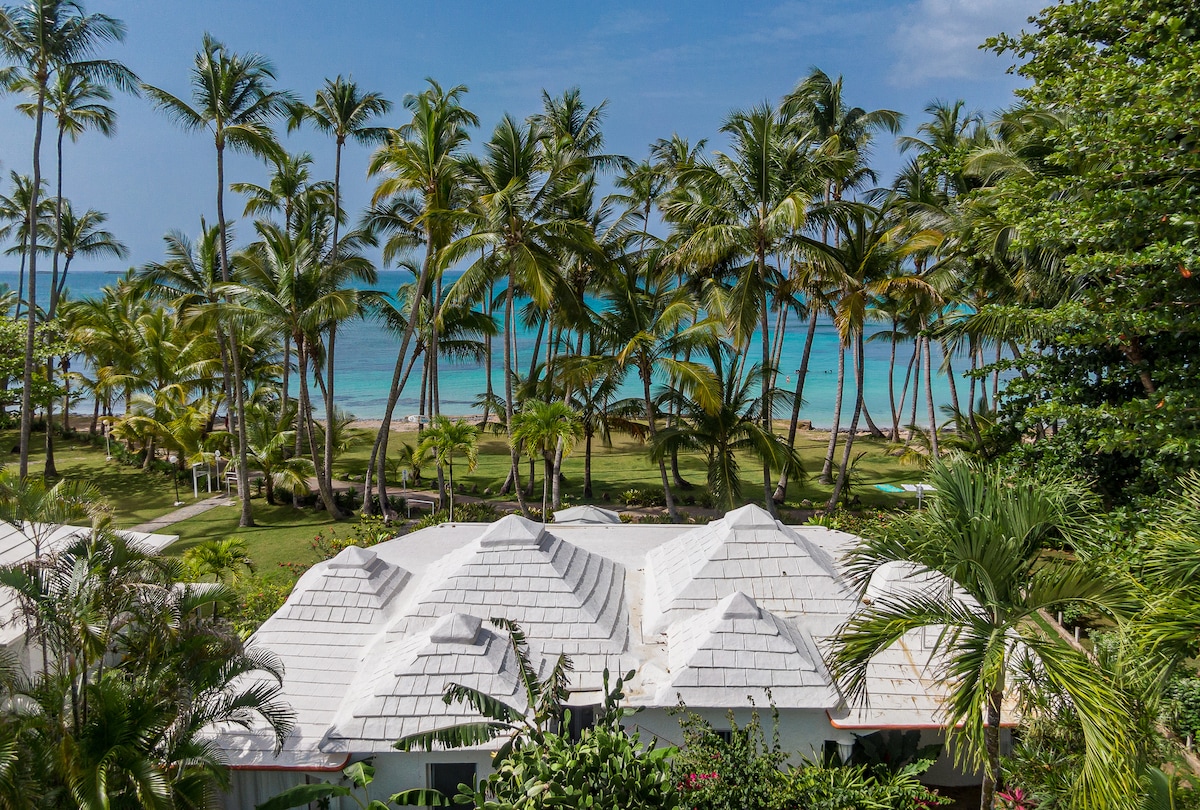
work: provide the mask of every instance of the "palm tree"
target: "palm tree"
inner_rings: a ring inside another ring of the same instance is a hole
[[[249,409],[248,436],[251,468],[262,472],[264,478],[265,496],[268,504],[276,505],[275,494],[276,488],[282,487],[294,493],[301,492],[307,493],[309,489],[308,478],[314,471],[312,460],[290,454],[297,434],[295,430],[280,427],[294,423],[297,408],[293,404],[281,399],[280,407],[284,412],[278,419],[264,407],[260,406]]]
[[[652,449],[656,459],[678,449],[704,453],[707,470],[707,488],[720,508],[730,511],[743,504],[738,455],[748,455],[779,469],[788,469],[794,481],[802,479],[803,471],[798,455],[786,442],[771,430],[764,430],[760,419],[761,397],[753,397],[753,390],[762,374],[753,366],[740,379],[736,376],[739,364],[735,353],[724,347],[711,347],[709,352],[713,367],[719,371],[720,399],[718,407],[709,409],[699,406],[692,397],[671,390],[670,395],[675,400],[684,419],[659,431]]]
[[[333,186],[333,209],[330,266],[336,271],[339,259],[339,227],[342,216],[340,190],[342,152],[348,137],[364,145],[377,144],[386,138],[388,129],[366,125],[370,120],[385,114],[391,109],[391,103],[378,93],[362,93],[355,82],[343,79],[340,75],[334,80],[326,79],[324,87],[317,91],[313,105],[294,104],[288,127],[290,131],[298,127],[302,121],[308,120],[320,131],[333,137],[335,141],[335,168]],[[334,407],[335,373],[334,365],[337,321],[329,323],[325,349],[326,371],[325,408],[327,421],[331,419]],[[333,448],[329,443],[332,439],[332,431],[326,431],[326,444],[324,456],[325,478],[332,479]]]
[[[656,444],[658,411],[651,388],[656,373],[667,378],[673,388],[687,393],[703,408],[715,409],[720,401],[716,376],[710,368],[695,362],[677,359],[679,355],[708,346],[715,338],[712,319],[696,321],[698,305],[688,288],[669,288],[661,270],[642,279],[618,273],[606,293],[604,310],[597,315],[600,347],[614,356],[619,370],[636,369],[642,384],[642,406],[646,424],[645,434],[652,448]],[[660,457],[658,461],[666,508],[672,520],[679,520],[666,470],[665,458]],[[651,258],[646,267],[657,267],[657,262]]]
[[[93,58],[97,49],[108,42],[124,40],[125,28],[120,21],[103,14],[84,15],[81,5],[73,0],[31,0],[27,5],[0,9],[0,54],[13,65],[0,71],[0,81],[7,85],[22,84],[34,95],[34,123],[33,162],[29,208],[29,307],[27,311],[26,353],[23,377],[19,469],[23,478],[27,474],[32,424],[32,381],[35,348],[36,300],[36,250],[32,249],[39,227],[39,194],[41,187],[41,151],[45,111],[52,79],[65,70],[92,80],[108,82],[131,90],[136,86],[136,76],[117,61]]]
[[[681,259],[709,266],[728,261],[737,280],[730,298],[730,332],[737,350],[747,352],[757,330],[761,344],[760,387],[763,405],[760,416],[764,431],[772,430],[775,373],[769,317],[773,290],[777,289],[780,273],[774,261],[786,238],[796,236],[806,223],[810,204],[829,170],[823,155],[810,153],[808,140],[798,137],[788,115],[764,105],[730,114],[721,130],[731,138],[730,153],[718,153],[713,163],[702,161],[679,172],[680,182],[695,189],[696,193],[674,199],[663,206],[668,217],[691,229],[679,249]],[[764,500],[769,511],[775,509],[769,460],[763,463]]]
[[[505,115],[484,148],[484,159],[466,158],[464,168],[477,190],[476,202],[467,216],[472,230],[446,247],[439,258],[442,268],[460,260],[479,256],[456,284],[451,296],[469,295],[472,289],[484,289],[498,276],[505,278],[504,332],[506,423],[510,431],[511,481],[517,484],[520,445],[511,441],[515,409],[513,360],[516,319],[515,301],[519,289],[543,313],[556,301],[570,301],[571,291],[559,269],[565,257],[575,253],[597,254],[589,223],[564,217],[562,212],[577,189],[577,182],[586,159],[570,150],[548,155],[544,146],[544,132],[535,121],[523,125]],[[524,511],[524,497],[517,485],[518,502]]]
[[[475,468],[478,456],[478,443],[479,429],[461,419],[453,420],[439,415],[434,417],[429,427],[424,430],[418,450],[421,454],[432,453],[432,457],[439,466],[445,465],[448,470],[449,502],[449,518],[452,523],[454,519],[454,457],[461,452],[466,458],[469,472]]]
[[[1050,682],[1071,696],[1083,724],[1088,751],[1079,780],[1080,795],[1119,804],[1116,796],[1103,793],[1115,785],[1128,790],[1131,777],[1111,752],[1122,750],[1125,708],[1119,696],[1083,655],[1041,630],[1034,616],[1052,604],[1078,605],[1112,614],[1123,597],[1121,586],[1110,578],[1093,578],[1080,566],[1042,553],[1053,545],[1075,545],[1090,528],[1093,513],[1099,508],[1094,495],[1082,483],[1065,477],[1011,479],[999,466],[936,462],[929,476],[938,493],[928,508],[903,519],[881,537],[863,539],[847,558],[850,577],[863,591],[882,564],[912,565],[914,583],[867,600],[839,631],[833,643],[831,668],[850,699],[862,699],[869,661],[908,634],[928,628],[938,635],[933,657],[947,689],[946,725],[960,745],[958,757],[984,766],[981,810],[991,810],[1000,780],[1000,731],[1004,701],[1018,655],[1034,656]]]
[[[406,248],[423,242],[425,251],[398,354],[381,425],[369,459],[365,478],[363,512],[369,514],[373,508],[372,475],[378,483],[380,507],[387,513],[386,472],[387,444],[394,410],[401,392],[401,381],[423,301],[428,297],[433,277],[438,270],[437,256],[461,228],[456,213],[465,206],[464,188],[466,180],[461,163],[470,129],[478,125],[476,116],[461,105],[461,98],[468,90],[462,84],[446,90],[430,79],[430,87],[422,93],[405,97],[404,106],[413,117],[389,136],[389,140],[372,156],[369,173],[386,176],[375,191],[373,203],[377,208],[388,200],[393,202],[380,230],[393,233]],[[396,242],[389,240],[384,253],[385,261],[395,254]]]
[[[519,446],[523,444],[532,456],[536,452],[541,453],[544,463],[542,510],[542,522],[548,522],[549,488],[554,472],[555,453],[561,444],[563,455],[568,454],[577,440],[583,436],[583,427],[575,411],[569,405],[557,400],[548,402],[531,400],[524,404],[520,412],[514,415],[510,430],[510,441]]]
[[[50,283],[65,285],[70,266],[76,258],[89,259],[102,256],[124,258],[128,253],[127,248],[111,232],[101,228],[108,218],[106,214],[91,208],[77,216],[69,201],[59,199],[57,203],[56,217],[57,237],[55,241],[55,269]],[[52,400],[48,400],[46,407],[45,476],[57,476],[53,448],[53,411]],[[64,287],[58,286],[51,290],[51,302],[46,318],[53,318]],[[54,363],[52,359],[46,365],[47,384],[53,379]],[[58,255],[65,256],[60,280],[58,276]],[[66,429],[68,416],[64,407],[63,422]]]
[[[12,315],[15,320],[20,318],[21,306],[25,301],[25,277],[29,248],[29,235],[30,229],[29,206],[32,195],[31,181],[29,177],[10,170],[11,192],[7,195],[0,195],[0,218],[5,224],[0,227],[0,239],[7,239],[12,235],[15,239],[16,245],[5,251],[5,255],[20,255],[20,260],[16,306]],[[45,181],[39,195],[39,218],[49,216],[52,210],[53,200],[41,196],[45,191]]]
[[[213,137],[216,154],[217,191],[216,196],[221,276],[224,283],[232,281],[229,254],[229,231],[224,209],[225,171],[224,158],[226,149],[262,158],[281,159],[282,152],[268,124],[283,113],[291,99],[288,94],[269,89],[275,77],[271,62],[257,54],[242,55],[230,53],[222,43],[205,33],[200,51],[196,54],[191,77],[193,105],[166,91],[149,85],[142,86],[155,105],[187,131],[208,131]],[[243,493],[240,526],[253,526],[253,520],[248,492],[248,456],[245,416],[244,386],[236,325],[231,322],[228,336],[218,327],[218,338],[225,347],[222,353],[222,362],[233,366],[225,369],[225,377],[231,384],[236,414],[239,492]]]
[[[63,194],[63,139],[68,135],[74,143],[85,130],[94,129],[106,136],[111,136],[115,130],[116,112],[104,102],[111,100],[111,92],[104,86],[71,69],[64,69],[55,74],[46,102],[57,124],[56,160],[57,176],[56,183],[54,233],[62,233],[62,208],[65,202]],[[51,277],[51,286],[47,318],[53,319],[57,311],[58,300],[66,283],[67,269],[63,269],[61,279],[59,269],[60,246],[56,244]],[[17,106],[18,110],[32,118],[37,114],[36,103],[27,102]],[[29,91],[36,96],[36,87],[27,86],[27,82],[22,81],[15,84],[11,89],[21,92]]]

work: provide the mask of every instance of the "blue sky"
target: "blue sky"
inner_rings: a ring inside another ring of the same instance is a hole
[[[990,111],[1009,104],[1020,78],[1005,73],[1012,61],[977,49],[987,35],[1019,31],[1044,0],[797,0],[793,2],[524,2],[361,0],[128,0],[93,2],[85,6],[125,20],[129,37],[105,54],[122,60],[146,81],[178,94],[189,94],[188,71],[205,30],[238,51],[258,51],[275,63],[279,85],[309,100],[324,78],[342,74],[396,102],[390,125],[403,120],[399,104],[405,94],[422,90],[425,76],[471,88],[466,104],[481,117],[480,142],[506,111],[521,118],[539,109],[542,88],[554,94],[577,84],[589,105],[608,99],[607,150],[641,159],[651,141],[675,133],[719,147],[718,128],[730,110],[781,97],[814,67],[844,77],[847,102],[870,109],[888,107],[905,113],[908,132],[921,123],[923,107],[932,99],[965,99],[970,107]],[[132,249],[129,258],[77,269],[118,270],[161,258],[161,236],[173,228],[197,234],[201,215],[215,222],[215,169],[210,137],[180,132],[143,99],[117,97],[118,132],[111,140],[90,132],[66,148],[64,193],[75,205],[109,212],[111,230]],[[29,172],[32,125],[12,111],[12,96],[0,100],[0,162],[6,187],[9,170]],[[372,184],[365,176],[368,150],[351,146],[343,166],[344,202],[353,215],[367,202]],[[319,175],[332,176],[333,143],[309,131],[287,137],[286,148],[313,152]],[[888,139],[877,144],[875,165],[886,183],[902,162]],[[227,178],[259,182],[266,176],[262,167],[244,158],[232,161]],[[52,137],[43,155],[43,173],[53,177]],[[240,201],[229,194],[226,210],[240,213]]]

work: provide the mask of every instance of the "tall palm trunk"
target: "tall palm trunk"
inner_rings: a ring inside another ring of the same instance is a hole
[[[389,520],[394,516],[387,501],[386,480],[386,462],[387,448],[393,414],[402,389],[402,376],[407,379],[404,373],[404,361],[414,334],[422,300],[429,282],[435,249],[432,244],[432,235],[430,226],[427,222],[424,229],[427,249],[418,279],[410,312],[399,349],[383,417],[369,458],[364,484],[364,498],[362,509],[364,515],[373,514],[372,477],[373,471],[378,485],[378,492],[381,513]]]
[[[900,400],[898,404],[893,406],[892,415],[892,435],[891,440],[894,442],[899,441],[900,429],[900,422],[907,399],[910,384],[913,378],[914,368],[918,362],[921,341],[917,340],[914,344],[913,351],[907,366],[906,374],[901,390]],[[915,396],[916,385],[913,385],[915,401]]]
[[[240,527],[249,527],[254,525],[251,507],[248,480],[248,459],[243,378],[241,364],[238,330],[235,322],[230,321],[228,338],[230,362],[233,372],[231,386],[233,390],[237,428],[237,475],[241,506]],[[228,252],[227,226],[224,209],[224,179],[223,142],[217,145],[217,209],[219,229],[222,279],[227,284],[230,280],[230,266]]]
[[[323,471],[325,481],[331,485],[333,478],[334,437],[333,424],[335,417],[335,350],[337,327],[337,320],[330,320],[326,356],[325,416],[326,424],[324,448]],[[337,278],[340,214],[340,175],[342,151],[345,137],[338,137],[335,152],[334,203],[332,234],[331,274]]]
[[[992,810],[995,803],[995,796],[1002,774],[1000,762],[1000,725],[1002,716],[1003,688],[989,690],[987,701],[987,724],[984,731],[986,758],[981,793],[980,810]]]
[[[38,76],[39,81],[35,122],[35,134],[33,148],[33,171],[28,218],[28,257],[29,277],[26,320],[27,324],[22,382],[19,457],[19,478],[27,478],[33,416],[32,390],[36,337],[36,264],[38,197],[41,179],[40,151],[43,132],[47,75],[44,68],[40,68]]]
[[[797,378],[791,417],[789,422],[788,441],[788,447],[794,450],[803,393],[818,320],[818,310],[811,306],[807,333],[800,366],[797,370]],[[789,470],[785,467],[781,473],[773,498],[776,502],[781,503],[785,500],[789,477]]]
[[[639,366],[639,371],[643,384],[644,403],[651,446],[654,446],[657,434],[655,412],[651,394],[651,382],[652,369],[648,362],[643,361]],[[668,478],[665,459],[660,457],[658,464],[660,472],[661,482],[664,489],[664,500],[670,519],[674,522],[678,522],[678,515]]]
[[[936,415],[936,407],[933,396],[932,381],[933,376],[931,358],[930,338],[926,335],[923,339],[923,346],[925,370],[925,385],[929,424],[930,446],[931,457],[935,459],[939,457]]]
[[[514,419],[513,361],[513,334],[515,327],[515,314],[514,310],[515,294],[515,274],[510,266],[505,294],[504,369],[506,404],[506,426],[509,438],[510,454],[510,472],[521,513],[527,515],[528,511],[521,485],[519,469],[520,447],[512,441],[512,435]]]
[[[769,297],[767,289],[767,280],[765,254],[765,247],[760,243],[758,251],[758,271],[761,288],[761,299],[759,303],[762,359],[762,424],[766,435],[773,435],[773,392],[774,380],[772,364],[772,346],[769,328]],[[777,517],[777,510],[773,495],[774,488],[769,459],[764,457],[762,469],[764,504],[769,513]],[[760,222],[764,212],[760,212]]]
[[[889,439],[895,442],[898,430],[896,415],[897,411],[895,393],[894,376],[896,367],[898,329],[897,320],[893,318],[892,323],[890,353],[888,371],[889,411],[892,429]]]
[[[833,461],[836,451],[845,384],[845,346],[839,341],[838,370],[838,377],[831,433],[819,480],[823,484],[833,483],[832,474]]]
[[[53,253],[49,305],[47,311],[47,320],[53,320],[56,314],[60,289],[59,272],[59,262],[62,245],[63,140],[65,131],[61,123],[59,123],[56,144],[56,160],[55,238]],[[53,407],[51,398],[47,403],[46,412],[45,456],[44,476],[56,477],[57,473],[54,455]],[[46,369],[47,387],[53,386],[54,366],[53,358],[47,358]],[[64,406],[63,420],[65,429],[67,420],[66,407]]]
[[[313,416],[308,380],[308,365],[311,361],[314,368],[320,364],[312,361],[307,339],[298,346],[302,372],[300,379],[300,407],[307,426],[306,431],[310,453],[313,459],[318,488],[318,494],[324,507],[331,517],[340,518],[341,514],[335,502],[329,480],[325,477],[321,459],[315,440],[315,424]],[[329,432],[328,425],[325,433]]]
[[[845,488],[849,469],[852,449],[856,435],[859,417],[863,410],[864,398],[864,346],[862,333],[860,329],[856,335],[853,353],[854,372],[856,388],[856,394],[855,405],[847,437],[845,442],[838,476],[829,500],[826,506],[827,510],[834,510]]]

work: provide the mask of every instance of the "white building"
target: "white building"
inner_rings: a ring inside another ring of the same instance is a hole
[[[32,560],[39,554],[44,556],[57,553],[77,539],[90,535],[91,528],[65,525],[27,524],[19,526],[0,520],[0,566],[14,566]],[[12,589],[0,585],[0,648],[6,648],[17,656],[18,663],[28,672],[39,671],[42,665],[40,650],[27,640],[27,624],[19,614],[17,595]],[[158,552],[178,539],[178,535],[169,535],[122,531],[118,532],[129,541],[149,551]]]
[[[571,703],[578,718],[602,701],[602,671],[637,673],[626,689],[628,704],[643,709],[628,720],[648,736],[677,744],[683,735],[671,709],[681,702],[720,729],[729,727],[729,711],[741,725],[754,708],[778,707],[783,749],[812,758],[834,745],[847,753],[856,735],[887,728],[924,729],[926,743],[942,738],[941,689],[928,659],[935,635],[914,634],[878,657],[869,670],[868,704],[848,707],[831,678],[822,654],[823,644],[857,606],[840,575],[837,559],[856,538],[824,527],[786,527],[757,506],[745,506],[706,526],[613,524],[583,515],[587,522],[544,525],[510,515],[490,524],[444,524],[365,549],[351,548],[305,573],[284,605],[254,636],[254,643],[276,653],[285,665],[284,696],[297,712],[297,728],[277,755],[268,735],[232,729],[219,739],[236,771],[226,806],[246,809],[305,779],[337,779],[339,769],[364,756],[376,758],[375,797],[415,787],[441,787],[490,770],[490,752],[485,749],[400,753],[392,745],[400,737],[477,718],[464,706],[441,701],[448,684],[463,683],[502,698],[519,698],[511,647],[487,619],[501,616],[521,626],[542,666],[562,652],[574,660]],[[903,571],[889,570],[873,588],[926,587]],[[945,784],[969,780],[942,761],[928,774],[931,782]]]

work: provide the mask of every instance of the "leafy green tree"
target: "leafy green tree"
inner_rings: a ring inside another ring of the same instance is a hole
[[[1200,384],[1196,360],[1200,327],[1193,314],[1200,299],[1200,222],[1191,203],[1200,191],[1200,168],[1194,122],[1200,114],[1200,95],[1190,71],[1200,57],[1200,20],[1192,3],[1173,0],[1130,6],[1117,0],[1087,0],[1044,9],[1025,33],[995,37],[988,44],[1021,60],[1018,72],[1030,83],[1016,94],[1035,111],[1053,111],[1042,142],[1049,148],[1036,173],[1013,173],[998,184],[1011,192],[998,213],[1003,221],[1020,225],[1016,248],[1049,257],[1054,284],[1033,303],[998,309],[1010,334],[1029,346],[1020,363],[1028,378],[1008,383],[1004,416],[1019,435],[1058,425],[1056,435],[1031,451],[1053,463],[1056,456],[1085,469],[1111,497],[1167,486],[1178,472],[1200,461],[1200,425],[1192,411]]]
[[[1087,753],[1075,788],[1085,806],[1125,807],[1137,793],[1137,772],[1128,759],[1125,721],[1129,712],[1120,693],[1086,657],[1040,629],[1032,617],[1053,605],[1077,605],[1111,614],[1125,609],[1126,592],[1116,579],[1091,575],[1083,566],[1043,554],[1050,546],[1078,544],[1086,534],[1098,503],[1082,484],[1067,477],[1010,479],[996,466],[935,463],[929,476],[938,493],[927,508],[896,523],[882,536],[864,538],[848,557],[850,578],[864,590],[881,564],[912,564],[919,584],[876,595],[845,623],[834,641],[830,667],[851,699],[862,699],[870,660],[914,630],[937,632],[937,659],[947,691],[946,716],[958,760],[984,766],[981,810],[991,809],[1000,779],[1000,732],[1004,702],[1020,655],[1035,657],[1049,682],[1071,696],[1082,724]]]
[[[674,747],[658,747],[655,740],[644,746],[637,730],[630,734],[623,726],[623,719],[631,713],[620,707],[624,683],[635,674],[631,671],[609,688],[607,671],[605,675],[605,700],[599,721],[594,727],[584,729],[577,740],[560,730],[545,735],[539,745],[519,748],[497,763],[493,773],[470,790],[457,796],[458,801],[472,801],[475,807],[490,810],[515,810],[519,808],[593,808],[599,798],[608,806],[641,810],[672,810],[680,806],[680,796],[673,779],[669,760],[677,753]]]
[[[452,523],[454,519],[454,460],[456,455],[460,453],[466,458],[468,472],[474,469],[477,462],[479,429],[461,419],[453,420],[439,415],[434,418],[430,426],[422,432],[422,438],[417,452],[420,454],[431,453],[436,464],[446,466],[448,470],[449,500],[449,518]]]
[[[229,252],[229,229],[224,207],[226,149],[262,158],[281,158],[282,152],[270,127],[271,121],[284,113],[290,98],[287,93],[270,89],[275,70],[268,60],[257,54],[242,55],[229,52],[222,43],[205,33],[200,51],[196,54],[191,76],[193,100],[192,104],[164,90],[148,85],[142,87],[155,106],[188,131],[206,131],[212,135],[216,153],[218,242],[222,282],[232,282]],[[230,321],[228,336],[218,324],[218,337],[223,345],[222,362],[231,366],[225,369],[225,379],[230,380],[237,424],[237,469],[239,492],[243,493],[240,526],[253,526],[248,484],[248,458],[244,383],[236,324]]]

